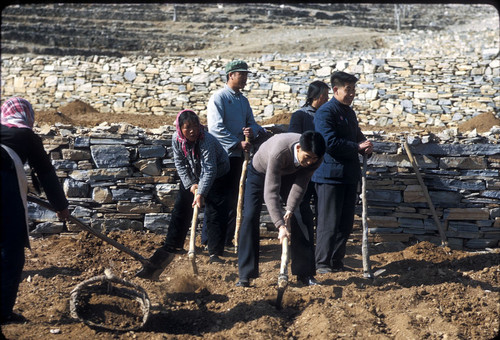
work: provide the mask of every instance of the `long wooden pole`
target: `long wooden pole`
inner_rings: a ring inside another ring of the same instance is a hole
[[[188,256],[191,262],[194,274],[198,276],[198,269],[196,264],[195,247],[196,228],[198,220],[198,207],[199,206],[195,205],[193,211],[193,213],[190,234],[190,239]],[[197,194],[197,190],[196,189],[194,194],[195,198]]]
[[[82,229],[92,234],[102,240],[108,243],[123,252],[131,256],[140,262],[144,265],[151,265],[150,261],[134,251],[120,243],[112,239],[93,228],[84,223],[79,219],[71,215],[70,215],[68,219]],[[45,208],[55,212],[56,211],[50,203],[44,200],[32,195],[28,195],[27,198],[28,201],[35,203]]]
[[[244,161],[242,166],[242,170],[239,185],[238,200],[237,204],[236,221],[235,232],[234,236],[235,254],[238,250],[238,246],[239,232],[241,225],[242,221],[243,203],[245,183],[247,171],[248,164],[250,159],[250,153],[246,151],[244,153]],[[245,136],[245,141],[249,143],[249,138]]]
[[[367,162],[367,155],[363,153],[362,185],[362,225],[363,229],[362,236],[362,256],[364,277],[370,278],[374,278],[371,268],[370,258],[368,244],[368,234],[367,211],[367,205],[366,190]]]
[[[437,227],[438,228],[442,243],[442,246],[447,246],[447,240],[446,235],[439,219],[436,212],[428,191],[427,187],[424,182],[421,175],[417,165],[416,160],[413,156],[410,147],[406,141],[404,143],[404,147],[417,177],[417,179],[421,187],[430,209]]]

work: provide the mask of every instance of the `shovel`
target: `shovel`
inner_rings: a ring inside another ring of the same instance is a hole
[[[173,260],[174,254],[164,251],[160,248],[152,257],[161,257],[162,261],[154,261],[159,263],[159,265],[152,263],[151,259],[147,259],[132,250],[112,239],[92,228],[84,223],[79,219],[71,215],[70,214],[69,220],[77,225],[82,229],[90,233],[118,249],[131,256],[143,265],[143,270],[146,269],[151,273],[150,279],[155,281],[159,280],[159,277],[169,263]],[[55,212],[55,210],[50,203],[37,197],[30,195],[27,196],[28,201],[35,203],[45,208]],[[161,255],[158,251],[164,252]]]
[[[278,292],[276,301],[275,305],[278,310],[282,309],[282,301],[285,290],[288,285],[288,270],[289,254],[289,250],[288,237],[284,237],[282,241],[282,250],[281,261],[280,272],[278,278]]]
[[[198,269],[196,264],[195,251],[195,242],[196,228],[198,220],[198,206],[195,204],[193,211],[193,215],[192,220],[190,234],[190,239],[188,255],[192,265],[194,275],[198,275]],[[197,193],[196,189],[195,192],[194,196],[196,197]]]

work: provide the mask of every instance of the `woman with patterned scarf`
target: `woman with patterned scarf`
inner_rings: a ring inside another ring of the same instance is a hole
[[[154,271],[159,267],[165,267],[172,259],[171,254],[182,250],[190,225],[194,205],[201,207],[205,204],[204,216],[206,220],[208,235],[208,250],[211,263],[222,262],[219,256],[223,255],[227,220],[227,206],[225,198],[225,178],[229,170],[229,158],[217,139],[206,130],[204,126],[200,124],[199,117],[192,110],[182,110],[176,117],[176,131],[172,137],[172,143],[175,166],[181,180],[180,187],[172,213],[171,218],[164,245],[156,251],[150,259],[153,266],[149,267],[146,266],[137,273],[138,277],[151,279]]]
[[[1,192],[2,196],[0,240],[1,248],[1,324],[26,321],[22,315],[12,312],[15,302],[25,260],[24,247],[29,247],[27,208],[27,180],[23,165],[27,161],[34,170],[43,188],[48,200],[56,210],[59,219],[65,220],[69,217],[68,202],[48,155],[45,151],[41,138],[32,131],[34,120],[34,112],[30,103],[22,98],[14,97],[7,100],[1,107],[1,132],[0,136],[1,148]]]

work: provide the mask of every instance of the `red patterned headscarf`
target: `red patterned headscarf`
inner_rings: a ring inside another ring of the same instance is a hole
[[[30,103],[25,99],[18,97],[12,97],[3,103],[1,107],[1,124],[10,127],[23,128],[27,128],[32,129],[34,124],[34,112],[32,107]]]
[[[175,125],[176,125],[177,139],[177,140],[181,145],[184,153],[186,157],[188,154],[187,149],[187,145],[193,144],[183,135],[179,121],[179,117],[185,112],[192,112],[195,116],[196,114],[194,111],[190,110],[186,109],[188,110],[183,110],[179,112],[176,118]],[[204,127],[200,122],[199,129],[199,133],[197,137],[197,141],[204,138]],[[195,154],[195,148],[192,148],[192,152],[193,156],[197,156]]]

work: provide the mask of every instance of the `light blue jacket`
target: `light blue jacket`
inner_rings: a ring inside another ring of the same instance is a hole
[[[255,138],[264,129],[256,123],[248,99],[240,92],[237,93],[226,84],[223,89],[219,90],[212,95],[209,101],[207,111],[207,117],[208,129],[211,134],[217,138],[230,157],[242,157],[242,150],[237,147],[239,142],[243,141],[244,137],[242,129],[245,127],[251,127]]]

